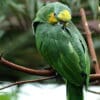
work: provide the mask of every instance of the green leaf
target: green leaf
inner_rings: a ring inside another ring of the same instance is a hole
[[[88,0],[88,2],[94,15],[93,16],[95,19],[97,17],[99,4],[99,0]]]
[[[4,95],[0,95],[0,100],[11,100],[11,95],[7,94],[2,94]]]
[[[24,12],[25,5],[21,4],[18,4],[12,1],[10,3],[9,1],[9,5],[13,8],[11,9],[14,9],[19,12],[24,13],[25,11]]]
[[[34,17],[34,12],[35,14],[34,9],[34,0],[26,0],[27,11],[31,19]]]
[[[6,32],[4,30],[0,30],[0,37],[1,39],[4,34]]]
[[[39,0],[26,0],[27,11],[31,19],[33,19],[34,18],[36,13],[38,10],[43,4],[44,3]]]
[[[4,14],[3,16],[2,14],[0,17],[0,22],[2,22],[5,18]]]

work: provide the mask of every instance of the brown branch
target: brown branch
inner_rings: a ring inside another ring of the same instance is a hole
[[[86,33],[86,38],[87,40],[90,53],[92,59],[93,65],[95,69],[96,74],[100,74],[100,70],[99,66],[96,55],[93,45],[91,33],[88,25],[85,12],[83,8],[81,8],[80,12],[82,20],[83,27]]]
[[[8,67],[15,69],[19,71],[23,72],[34,75],[43,75],[48,76],[55,75],[55,72],[52,70],[40,70],[27,68],[26,67],[15,64],[7,60],[2,57],[0,59],[0,63],[1,63],[7,66]],[[91,80],[95,80],[100,79],[100,74],[91,74],[90,77]]]
[[[90,80],[100,80],[100,74],[90,74]]]
[[[49,76],[54,75],[54,71],[52,70],[39,70],[35,69],[27,68],[26,67],[15,64],[7,60],[2,57],[0,59],[0,63],[4,64],[5,65],[10,68],[12,68],[16,70],[30,74],[39,75],[45,76]]]
[[[56,77],[57,76],[49,76],[51,77],[47,77],[38,79],[32,80],[20,81],[13,83],[12,83],[1,88],[0,89],[1,90],[11,87],[17,85],[29,83],[38,82],[45,80],[52,79]]]

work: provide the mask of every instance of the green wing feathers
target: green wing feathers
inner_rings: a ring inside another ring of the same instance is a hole
[[[74,84],[79,86],[84,84],[86,80],[85,80],[87,76],[87,71],[86,73],[87,68],[85,54],[83,50],[79,38],[80,40],[80,38],[77,33],[70,35],[66,30],[62,30],[61,26],[57,25],[43,24],[39,24],[36,31],[36,39],[37,47],[39,51],[48,63],[53,66],[53,68],[57,70],[58,73],[62,75],[65,80],[67,79],[68,80]],[[72,33],[71,31],[71,27],[70,26],[69,32]],[[84,46],[86,45],[84,44],[83,44]],[[88,50],[84,51],[87,52],[87,51]],[[76,40],[77,38],[77,42]],[[75,33],[75,30],[74,31]],[[84,48],[85,50],[85,47]]]
[[[70,22],[67,28],[70,30],[70,34],[71,32],[73,37],[72,42],[74,47],[76,51],[79,56],[80,60],[80,65],[85,73],[86,73],[87,78],[86,79],[86,84],[85,84],[87,89],[89,82],[90,67],[90,61],[87,47],[86,43],[81,34],[76,27],[72,22]]]

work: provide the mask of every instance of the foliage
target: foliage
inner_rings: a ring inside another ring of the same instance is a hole
[[[99,0],[83,0],[85,1],[81,0],[59,0],[60,2],[68,4],[71,8],[73,12],[76,11],[80,11],[78,10],[82,7],[87,8],[91,8],[91,9],[93,13],[93,17],[96,18],[99,12],[99,8],[98,10],[99,6]]]
[[[91,8],[93,13],[94,13],[94,18],[96,18],[99,11],[99,0],[88,0],[88,2]]]
[[[4,94],[0,95],[0,100],[11,100],[11,95],[7,94]]]
[[[6,58],[18,64],[22,65],[31,66],[29,67],[35,66],[39,66],[44,63],[42,59],[37,52],[35,48],[34,37],[32,31],[31,23],[32,23],[33,18],[34,18],[37,11],[42,5],[43,3],[38,0],[19,0],[21,1],[15,0],[0,0],[0,8],[3,10],[0,10],[0,44],[0,53],[3,53],[5,58]],[[9,71],[6,69],[2,67],[4,65],[1,65],[1,70],[3,70],[3,72],[1,72],[1,75],[4,75],[4,73],[8,74],[10,76],[11,74],[14,78],[14,76],[20,79],[21,75],[17,75],[13,74],[13,71],[9,69]],[[38,63],[39,61],[40,63],[40,64]],[[34,56],[29,56],[32,55]],[[5,72],[7,71],[8,73]]]

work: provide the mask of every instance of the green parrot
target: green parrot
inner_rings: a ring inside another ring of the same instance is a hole
[[[72,19],[71,12],[70,8],[67,6],[58,2],[52,2],[54,3],[49,3],[42,7],[38,12],[33,22],[33,27],[35,36],[36,44],[38,50],[43,57],[48,63],[49,65],[53,67],[53,69],[57,71],[57,73],[61,75],[64,80],[65,83],[67,88],[66,87],[67,93],[67,100],[84,100],[83,91],[83,87],[85,84],[86,90],[89,82],[90,67],[90,63],[87,46],[82,36],[76,27],[71,20]]]

